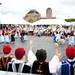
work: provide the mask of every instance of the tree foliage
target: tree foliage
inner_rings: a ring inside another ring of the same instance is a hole
[[[70,19],[65,19],[66,22],[75,22],[75,18],[68,18]]]

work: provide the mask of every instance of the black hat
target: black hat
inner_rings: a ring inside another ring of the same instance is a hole
[[[38,61],[40,62],[44,62],[46,60],[47,56],[46,50],[42,49],[38,49],[40,50],[37,50],[36,55]]]

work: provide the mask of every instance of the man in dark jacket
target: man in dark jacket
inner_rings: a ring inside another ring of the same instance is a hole
[[[37,59],[38,60],[34,61],[32,68],[32,73],[37,74],[52,75],[49,71],[49,63],[46,61],[47,55],[46,51],[43,49],[39,49],[41,50],[37,50],[36,55]]]

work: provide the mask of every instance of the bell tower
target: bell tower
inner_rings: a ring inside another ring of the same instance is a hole
[[[47,8],[46,13],[46,18],[49,19],[55,19],[57,17],[53,17],[52,10],[51,8]]]

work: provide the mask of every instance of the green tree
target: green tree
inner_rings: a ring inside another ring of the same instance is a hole
[[[75,22],[75,18],[69,18],[64,20],[67,22]]]

